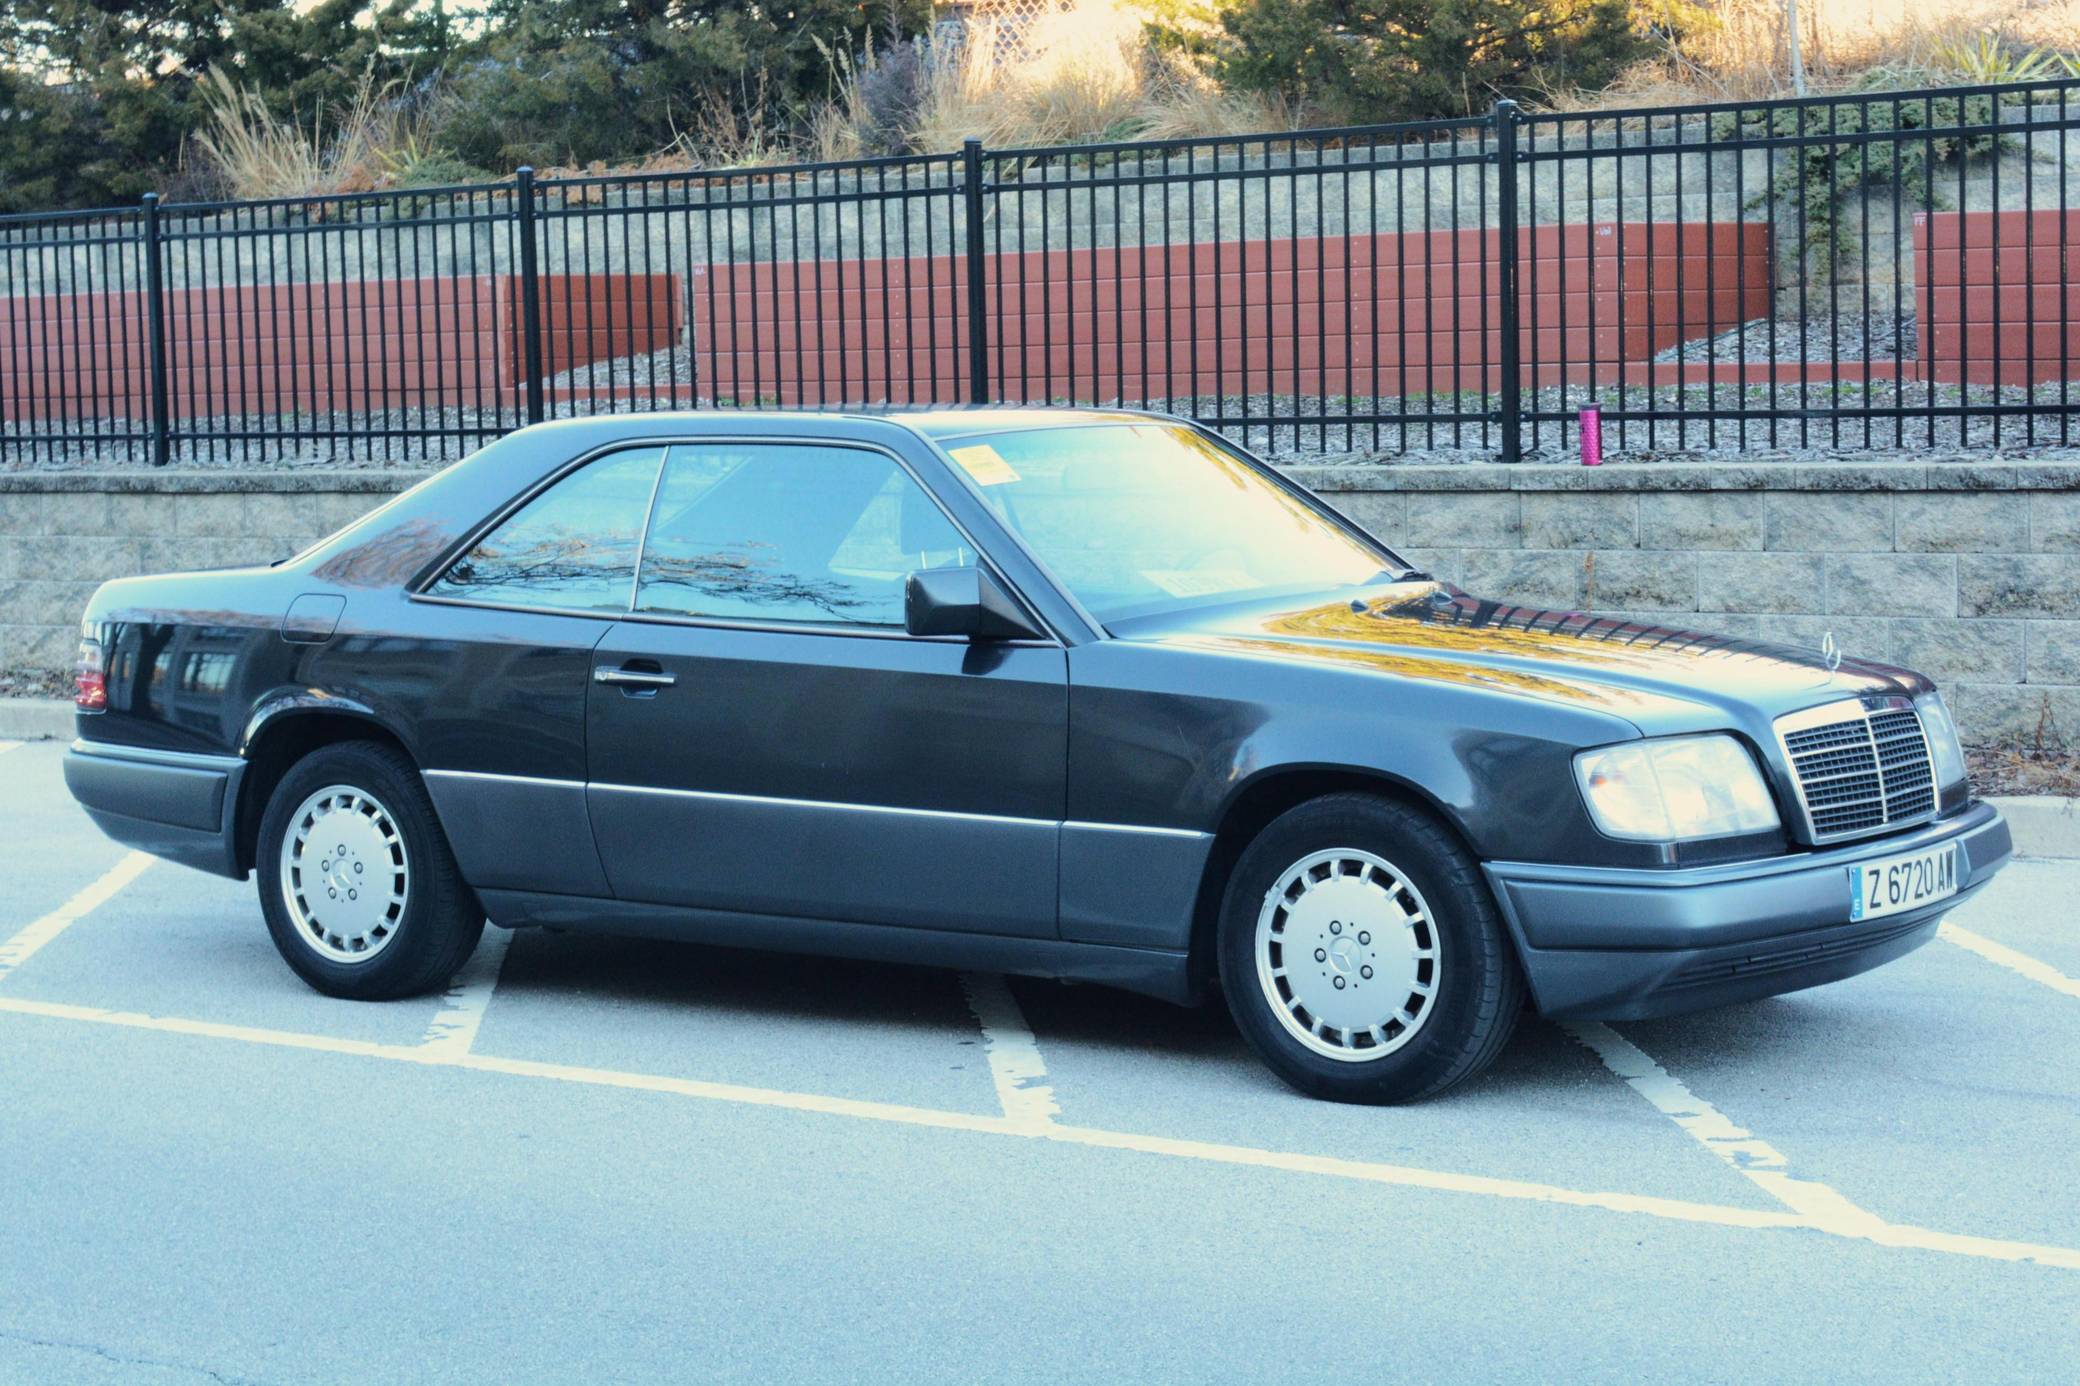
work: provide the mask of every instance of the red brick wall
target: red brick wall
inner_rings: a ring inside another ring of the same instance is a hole
[[[165,297],[169,405],[174,417],[389,407],[420,402],[474,405],[511,401],[523,382],[518,280],[510,275],[168,290]],[[0,299],[0,416],[10,420],[145,416],[150,408],[146,295],[133,292]],[[677,275],[547,275],[539,283],[545,373],[669,346],[679,338],[682,308]]]
[[[2015,385],[2080,378],[2080,210],[1916,213],[1913,220],[1916,302],[1923,358],[1936,381]]]
[[[1369,395],[1384,394],[1495,386],[1500,358],[1498,232],[1462,231],[993,255],[988,298],[991,380],[1004,398],[1168,398],[1215,390]],[[692,325],[702,396],[794,402],[953,398],[966,372],[965,259],[948,257],[742,265],[697,280]],[[1644,362],[1662,348],[1767,313],[1770,270],[1765,226],[1720,223],[1683,226],[1634,224],[1539,228],[1524,238],[1520,261],[1523,357],[1541,383],[1566,378],[1608,377],[1620,361]]]

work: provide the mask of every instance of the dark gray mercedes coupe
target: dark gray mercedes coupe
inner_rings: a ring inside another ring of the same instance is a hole
[[[1123,412],[960,410],[902,415],[666,413],[551,423],[506,436],[303,553],[268,567],[118,580],[100,588],[84,618],[69,786],[118,841],[229,877],[258,872],[260,906],[283,957],[312,987],[346,998],[388,998],[440,988],[469,956],[484,926],[553,926],[1091,980],[1188,1003],[1220,991],[1246,1039],[1277,1074],[1309,1094],[1368,1103],[1423,1098],[1480,1071],[1501,1049],[1527,999],[1549,1017],[1640,1018],[1768,995],[1850,976],[1915,949],[2010,857],[2007,825],[1970,793],[1951,716],[1925,677],[1827,654],[1481,599],[1424,575],[1279,473],[1192,423]]]

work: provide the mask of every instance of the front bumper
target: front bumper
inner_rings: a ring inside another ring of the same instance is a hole
[[[1632,1019],[1678,1013],[1796,990],[1855,975],[1911,951],[1932,937],[1943,915],[1984,886],[2013,854],[2009,829],[1997,810],[1982,801],[1915,830],[1833,849],[1747,862],[1666,871],[1497,862],[1484,867],[1519,949],[1539,1011],[1555,1018]],[[1966,861],[1957,895],[1917,910],[1859,923],[1849,920],[1848,868],[1858,863],[1947,843],[1960,843]]]
[[[63,758],[68,789],[102,831],[117,842],[184,865],[235,878],[244,876],[237,859],[235,830],[239,784],[247,763],[240,757],[161,751],[76,739]]]

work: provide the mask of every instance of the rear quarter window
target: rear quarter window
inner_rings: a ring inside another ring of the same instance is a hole
[[[428,596],[510,605],[580,610],[627,611],[631,600],[644,523],[665,449],[647,446],[608,454],[565,476],[492,529],[426,589]]]

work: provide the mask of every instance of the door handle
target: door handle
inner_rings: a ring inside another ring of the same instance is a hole
[[[674,674],[604,666],[597,666],[592,677],[596,683],[607,685],[629,686],[650,689],[670,687],[676,684],[678,678]]]

